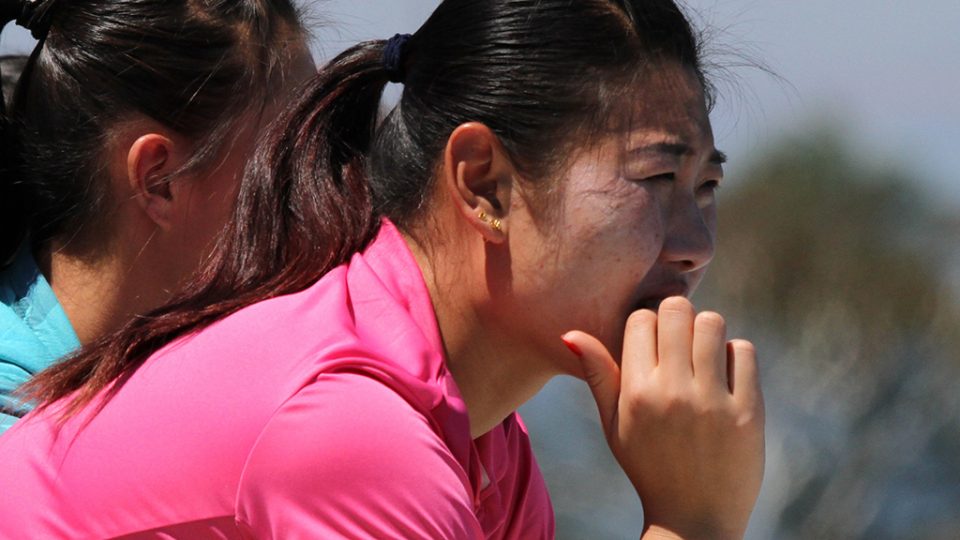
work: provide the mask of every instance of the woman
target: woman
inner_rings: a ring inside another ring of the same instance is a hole
[[[210,2],[143,0],[1,1],[2,25],[14,18],[33,32],[38,44],[24,72],[5,128],[0,193],[3,235],[0,239],[0,402],[0,433],[27,410],[10,396],[14,388],[74,349],[122,326],[125,321],[166,302],[205,255],[232,207],[237,177],[259,131],[294,86],[314,72],[295,9],[288,0],[241,0]]]
[[[557,374],[583,377],[594,392],[607,440],[644,504],[645,538],[742,537],[763,473],[763,411],[752,348],[746,341],[727,342],[720,315],[695,312],[687,299],[713,254],[715,195],[723,157],[713,147],[696,39],[681,11],[670,0],[445,0],[415,35],[359,44],[340,55],[322,71],[266,142],[244,177],[234,215],[206,270],[176,300],[34,380],[34,395],[46,404],[0,439],[0,460],[17,465],[0,470],[0,485],[18,485],[17,497],[44,502],[34,508],[17,507],[9,491],[0,492],[0,532],[12,536],[287,538],[546,538],[554,536],[551,504],[516,408]],[[379,123],[379,99],[388,81],[405,84],[400,104]]]

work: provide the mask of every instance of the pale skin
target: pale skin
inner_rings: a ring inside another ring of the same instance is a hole
[[[714,253],[716,209],[715,190],[722,177],[722,155],[716,151],[699,82],[684,69],[670,64],[659,71],[659,84],[647,81],[624,116],[635,118],[628,127],[583,142],[570,161],[548,180],[563,186],[552,198],[530,187],[493,132],[478,122],[461,125],[449,137],[427,219],[406,236],[428,283],[447,354],[448,366],[467,403],[472,433],[476,438],[495,427],[559,373],[580,377],[591,386],[609,447],[643,501],[645,523],[642,538],[741,538],[744,533],[763,478],[764,416],[754,350],[748,341],[727,339],[724,319],[714,312],[697,313],[687,297],[695,289]]]
[[[258,135],[289,99],[291,91],[315,73],[314,63],[304,40],[298,37],[286,43],[287,59],[263,113],[249,111],[250,121],[239,123],[243,128],[222,149],[219,156],[204,168],[191,173],[179,173],[194,147],[192,142],[151,119],[140,115],[118,120],[111,129],[104,151],[104,182],[108,183],[113,208],[103,228],[89,238],[66,236],[42,246],[35,254],[40,269],[49,282],[82,344],[87,344],[102,335],[120,328],[125,322],[168,301],[208,254],[215,238],[229,217],[239,185],[240,174]]]

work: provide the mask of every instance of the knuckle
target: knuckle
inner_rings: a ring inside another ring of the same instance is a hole
[[[653,402],[642,395],[632,395],[623,397],[619,406],[626,412],[628,416],[635,418],[648,416],[652,413],[656,412],[655,402]]]
[[[724,333],[726,329],[726,323],[724,318],[719,313],[706,311],[697,315],[695,323],[697,327],[708,331],[712,333]]]
[[[642,388],[628,394],[621,394],[621,405],[631,416],[648,418],[670,416],[690,411],[690,402],[681,390],[669,388]]]
[[[655,324],[658,316],[652,311],[645,309],[644,309],[633,312],[627,319],[626,328],[627,331],[636,330]]]
[[[762,429],[765,423],[765,416],[762,409],[757,409],[743,412],[736,417],[735,421],[736,425],[739,429],[750,430]]]
[[[726,409],[718,403],[711,401],[701,401],[694,406],[694,412],[700,417],[708,419],[721,419],[727,415]]]
[[[670,297],[662,301],[660,305],[659,312],[661,315],[682,316],[692,316],[694,309],[692,303],[685,297],[676,296],[674,297]]]
[[[749,341],[741,339],[730,340],[730,346],[738,356],[745,358],[756,358],[756,350],[754,345]]]
[[[664,390],[662,397],[662,406],[664,411],[670,414],[684,414],[697,413],[696,409],[697,405],[683,388],[673,387]]]
[[[765,407],[762,398],[758,396],[757,399],[744,402],[735,402],[733,414],[736,420],[737,425],[746,427],[759,425],[762,426],[765,421]]]
[[[600,373],[595,370],[584,370],[584,377],[588,385],[592,388],[598,388],[603,386],[606,382],[606,378],[604,374]]]

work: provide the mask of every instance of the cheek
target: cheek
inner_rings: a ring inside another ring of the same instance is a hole
[[[636,268],[638,257],[645,258],[659,250],[658,246],[662,243],[662,210],[659,204],[660,198],[655,186],[626,180],[620,175],[616,160],[601,152],[595,159],[582,162],[571,169],[567,182],[561,222],[566,241],[577,246],[592,263],[606,266],[615,271],[623,265]]]
[[[578,223],[576,243],[586,249],[593,262],[614,273],[644,274],[655,262],[663,244],[664,236],[664,210],[659,203],[656,193],[644,187],[624,181],[625,187],[613,190],[608,193],[584,198],[584,204],[574,209],[570,217]]]
[[[664,232],[663,210],[660,206],[656,194],[635,184],[628,184],[625,189],[616,189],[603,194],[584,195],[579,201],[568,208],[564,227],[566,234],[561,259],[564,263],[562,280],[570,292],[561,311],[579,319],[575,323],[580,327],[602,333],[619,326],[623,315],[635,301],[635,295],[641,282],[656,263],[663,246]]]

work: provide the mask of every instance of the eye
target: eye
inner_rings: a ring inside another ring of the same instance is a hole
[[[676,174],[672,172],[668,172],[670,173],[665,173],[643,178],[642,181],[656,181],[671,182],[676,179]]]
[[[709,180],[702,183],[698,190],[712,193],[720,189],[720,180]]]

